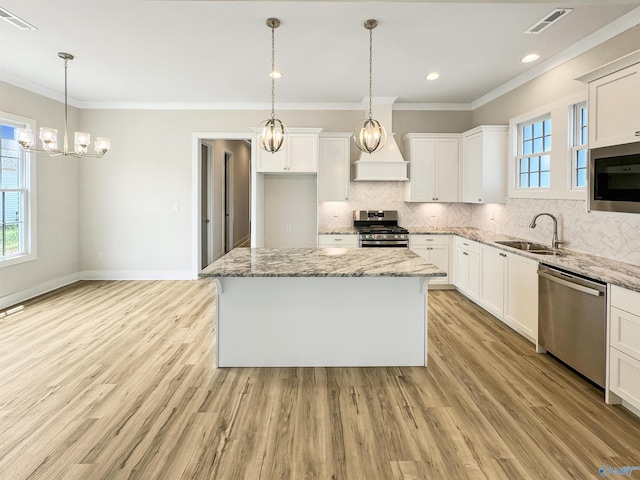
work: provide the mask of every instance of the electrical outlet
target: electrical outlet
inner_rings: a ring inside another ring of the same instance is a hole
[[[286,231],[289,232],[291,231],[291,225],[286,225]]]
[[[103,259],[103,254],[102,252],[98,252],[97,257],[98,261],[102,261]]]
[[[179,212],[180,208],[180,204],[176,202],[177,203],[173,203],[173,211],[175,212]]]

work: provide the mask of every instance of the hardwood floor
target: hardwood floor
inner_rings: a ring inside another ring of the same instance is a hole
[[[454,291],[430,292],[429,368],[332,368],[214,369],[213,288],[206,280],[173,282],[82,282],[25,303],[22,311],[0,318],[0,478],[4,480],[33,479],[210,479],[221,480],[246,479],[595,479],[601,466],[640,466],[640,420],[619,406],[605,406],[601,392],[547,356],[535,354],[534,346]]]

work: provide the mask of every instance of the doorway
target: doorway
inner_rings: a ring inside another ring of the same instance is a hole
[[[194,134],[194,179],[194,207],[193,218],[197,231],[194,237],[194,249],[197,254],[194,258],[194,277],[203,268],[237,247],[250,245],[251,229],[251,165],[252,147],[250,137],[246,134],[235,136],[229,133],[230,138],[215,134],[204,134]]]

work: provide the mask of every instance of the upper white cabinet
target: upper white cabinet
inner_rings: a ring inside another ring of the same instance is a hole
[[[405,202],[458,202],[460,134],[417,134],[413,133],[403,136],[405,157],[409,162],[409,181],[404,184]]]
[[[505,203],[506,199],[507,185],[508,128],[509,126],[497,125],[478,126],[462,134],[462,170],[461,181],[462,185],[461,200],[468,203]]]
[[[589,82],[588,92],[588,137],[589,147],[594,148],[640,141],[640,63],[619,69],[620,63],[613,62],[579,79]]]
[[[284,148],[275,153],[267,152],[260,148],[257,148],[257,172],[262,173],[281,173],[285,172],[300,173],[316,173],[318,169],[319,143],[319,134],[322,129],[290,129],[289,134],[286,138]],[[256,138],[260,134],[256,132]]]
[[[319,139],[318,187],[318,201],[345,201],[349,199],[350,179],[350,143],[351,133],[321,133]]]
[[[450,235],[409,235],[409,248],[429,262],[435,265],[439,268],[447,273],[447,277],[434,277],[430,280],[429,285],[441,284],[446,285],[450,283],[449,278],[449,247],[451,239]]]

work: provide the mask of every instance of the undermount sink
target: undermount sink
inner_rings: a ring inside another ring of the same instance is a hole
[[[559,251],[554,250],[544,245],[530,242],[520,241],[497,241],[496,243],[513,248],[535,254],[542,255],[562,255]]]

